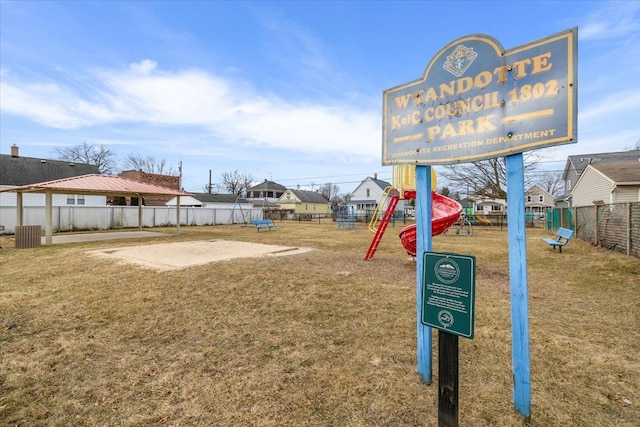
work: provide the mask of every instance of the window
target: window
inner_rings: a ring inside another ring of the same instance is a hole
[[[67,195],[66,200],[66,204],[69,205],[85,205],[85,196],[83,195]]]
[[[571,180],[566,180],[565,185],[566,188],[565,191],[570,191],[571,189]]]
[[[539,195],[539,202],[542,202],[540,203],[544,202],[544,197],[543,195]]]
[[[366,197],[370,197],[370,189],[366,189]]]
[[[532,196],[528,195],[527,198],[527,202],[532,202]]]

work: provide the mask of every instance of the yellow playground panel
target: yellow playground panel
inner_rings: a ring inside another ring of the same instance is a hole
[[[397,198],[404,199],[406,190],[416,190],[416,186],[415,182],[416,172],[414,165],[397,165],[393,166],[392,177],[392,184],[384,189],[368,225],[368,230],[374,233],[378,231],[378,222],[382,217],[383,213],[388,206],[388,200],[392,191],[397,189]],[[436,191],[436,175],[435,170],[432,166],[431,171],[432,191]]]
[[[416,174],[415,169],[415,165],[397,165],[393,166],[392,187],[398,190],[402,198],[403,190],[416,190],[415,179]],[[432,183],[431,187],[432,191],[436,191],[436,181],[437,179],[435,170],[432,166],[431,171],[431,179]]]

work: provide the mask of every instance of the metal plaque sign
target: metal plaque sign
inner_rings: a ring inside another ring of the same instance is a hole
[[[476,266],[475,257],[467,255],[460,255],[444,253],[424,252],[424,270],[422,287],[423,291],[423,303],[421,320],[422,324],[453,334],[473,339],[474,330],[475,286]]]
[[[383,94],[383,129],[382,164],[445,164],[476,161],[551,146],[577,142],[577,27],[564,32],[505,51],[497,40],[485,35],[469,35],[449,43],[432,58],[421,79],[386,90]]]

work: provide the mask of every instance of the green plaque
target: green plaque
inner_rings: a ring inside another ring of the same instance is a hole
[[[474,330],[475,286],[476,265],[474,256],[446,253],[424,252],[424,273],[422,283],[423,294],[422,303],[422,314],[421,323],[446,332],[468,338],[473,338]]]

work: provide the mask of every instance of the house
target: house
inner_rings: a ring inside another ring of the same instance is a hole
[[[100,174],[98,167],[94,165],[57,160],[53,160],[19,156],[19,147],[14,144],[11,148],[11,155],[0,154],[0,189],[4,189],[37,183],[52,181],[85,175]],[[102,195],[64,194],[54,194],[52,200],[52,206],[106,206],[106,196]],[[22,202],[24,207],[33,206],[45,206],[45,194],[25,193]],[[15,192],[2,192],[0,196],[0,207],[17,206],[17,196]]]
[[[640,160],[640,149],[626,151],[605,153],[585,154],[568,156],[563,173],[562,178],[564,182],[564,194],[557,199],[556,207],[564,207],[575,206],[572,202],[572,191],[582,173],[589,164],[608,163],[614,163],[624,161]]]
[[[278,201],[281,210],[287,210],[292,213],[298,214],[329,215],[331,214],[331,203],[324,195],[318,192],[296,189],[297,190],[287,189],[280,197]]]
[[[555,207],[555,197],[538,185],[534,185],[525,192],[525,211],[533,213],[534,218],[543,218],[546,210]]]
[[[234,194],[221,194],[199,193],[193,193],[189,196],[184,196],[180,198],[180,205],[183,207],[202,207],[222,209],[241,209],[250,210],[252,207],[252,203],[244,198],[238,196]],[[177,197],[173,197],[164,204],[168,206],[175,206]]]
[[[501,198],[493,198],[481,196],[475,199],[476,209],[476,214],[487,215],[504,215],[506,212],[506,200]]]
[[[376,173],[373,177],[366,177],[356,188],[351,194],[347,204],[354,212],[356,216],[364,216],[373,214],[386,188],[391,187],[391,183],[378,179]],[[394,212],[402,214],[410,205],[410,201],[406,200],[399,200]]]
[[[571,191],[571,198],[574,206],[587,206],[601,204],[636,202],[640,201],[640,159],[626,161],[620,161],[608,163],[600,162],[588,164],[578,179]]]
[[[148,173],[141,170],[130,170],[126,171],[123,171],[117,175],[120,177],[125,178],[145,183],[164,187],[175,190],[180,190],[180,176],[176,176],[159,174]],[[144,205],[149,206],[163,206],[172,198],[168,196],[148,196],[144,198]],[[128,200],[126,204],[130,205],[132,201]],[[180,205],[183,205],[182,200]]]
[[[283,186],[277,183],[265,179],[264,181],[248,188],[247,191],[246,199],[252,202],[254,206],[266,208],[278,208],[278,200],[287,189]]]

